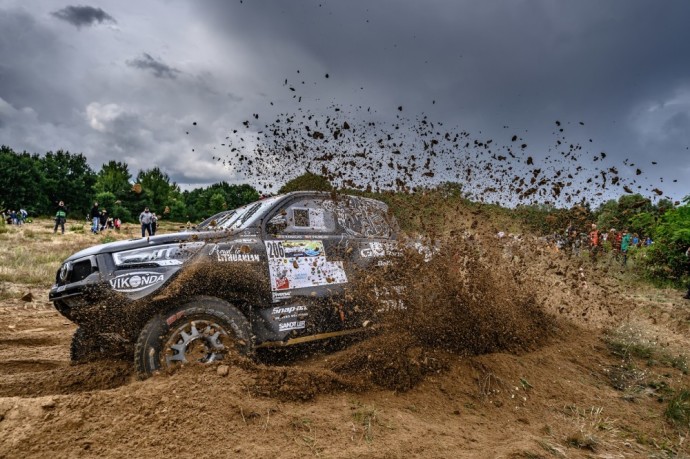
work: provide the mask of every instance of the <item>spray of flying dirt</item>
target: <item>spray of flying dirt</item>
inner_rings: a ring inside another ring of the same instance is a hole
[[[513,268],[505,263],[497,251],[482,247],[472,239],[446,240],[431,259],[425,254],[409,250],[379,273],[363,275],[358,283],[359,300],[374,308],[378,308],[383,324],[383,331],[379,336],[354,346],[336,357],[331,369],[338,373],[357,373],[384,387],[397,390],[407,390],[419,383],[426,374],[439,371],[446,367],[448,355],[472,355],[494,352],[506,352],[519,353],[533,349],[544,343],[555,330],[555,320],[543,311],[535,298],[532,285],[518,280]],[[397,285],[402,288],[386,291],[391,296],[385,300],[390,311],[381,312],[381,288],[374,285],[387,285]],[[371,292],[378,291],[378,298],[373,298]]]

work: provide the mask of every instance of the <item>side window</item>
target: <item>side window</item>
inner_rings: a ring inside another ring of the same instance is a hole
[[[335,233],[337,229],[337,225],[336,220],[332,211],[323,207],[324,200],[311,198],[293,201],[276,213],[269,221],[266,225],[266,230],[268,234],[276,235],[287,234],[322,234]]]
[[[329,200],[324,202],[324,207],[332,211],[335,215],[338,222],[348,234],[358,237],[377,238],[389,238],[394,234],[395,221],[387,213],[388,209],[386,205],[378,201],[358,197],[346,196],[336,201]]]

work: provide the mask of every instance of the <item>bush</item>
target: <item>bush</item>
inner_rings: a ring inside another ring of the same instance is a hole
[[[664,414],[667,419],[677,426],[690,427],[690,390],[684,389],[678,392],[670,399]]]

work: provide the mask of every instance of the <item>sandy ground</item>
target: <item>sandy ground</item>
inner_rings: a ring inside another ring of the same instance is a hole
[[[6,300],[0,304],[0,457],[349,457],[487,457],[533,458],[566,457],[688,457],[687,426],[674,425],[663,415],[673,394],[690,384],[675,356],[687,350],[690,305],[677,291],[625,284],[616,265],[601,264],[597,269],[540,245],[530,247],[530,260],[509,242],[502,242],[505,259],[527,278],[535,278],[538,302],[555,319],[554,331],[529,349],[471,355],[447,349],[406,349],[404,354],[393,356],[383,334],[336,350],[295,349],[285,359],[269,355],[258,361],[240,360],[228,362],[229,367],[197,366],[142,381],[135,379],[128,361],[101,361],[73,366],[69,361],[69,345],[74,326],[56,312],[47,301],[47,289],[32,289],[34,301]],[[614,334],[648,346],[654,353],[644,358],[613,352],[610,343]],[[425,369],[414,382],[395,391],[382,375],[400,376],[400,362]],[[373,362],[350,374],[341,370],[361,356]]]

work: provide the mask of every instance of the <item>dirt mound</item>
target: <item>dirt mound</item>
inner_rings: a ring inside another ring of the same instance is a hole
[[[411,334],[405,333],[401,336],[393,337],[390,331],[381,335],[358,344],[334,356],[330,360],[329,366],[334,372],[351,377],[356,377],[363,381],[370,381],[375,384],[390,390],[403,391],[409,390],[421,382],[426,375],[436,373],[448,368],[448,364],[446,356],[439,352],[426,348]]]
[[[350,392],[362,392],[370,386],[364,381],[349,376],[344,376],[325,369],[313,368],[309,369],[294,367],[263,367],[257,367],[253,374],[253,384],[251,388],[253,394],[272,397],[285,401],[305,401],[310,400],[319,395],[345,391]]]

